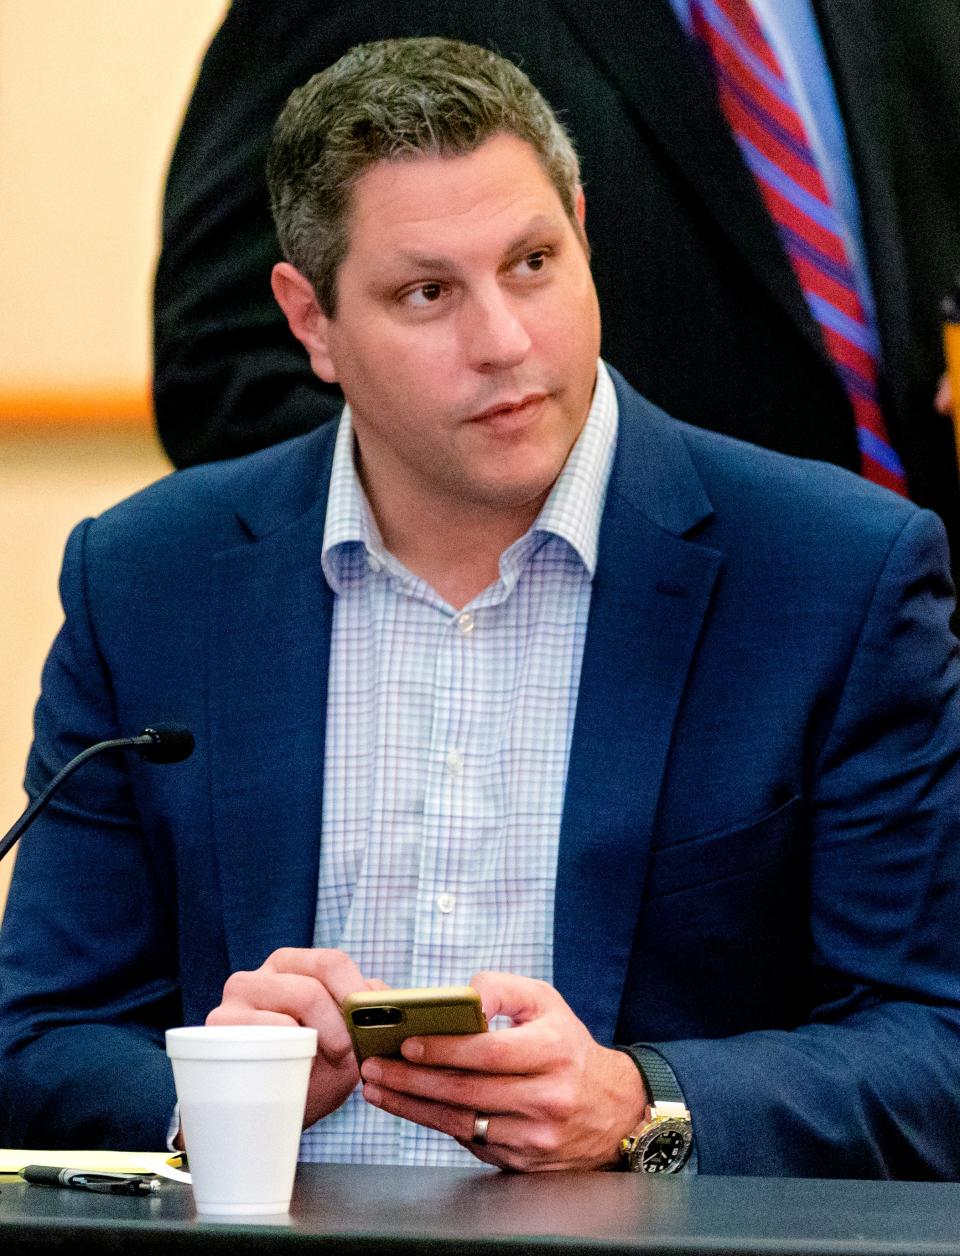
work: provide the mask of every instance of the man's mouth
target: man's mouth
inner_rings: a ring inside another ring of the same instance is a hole
[[[512,399],[508,399],[495,403],[471,418],[471,422],[482,423],[492,430],[505,432],[525,426],[536,418],[547,395],[543,391]]]

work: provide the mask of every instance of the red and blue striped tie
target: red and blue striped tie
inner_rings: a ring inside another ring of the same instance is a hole
[[[709,53],[714,66],[718,100],[773,219],[811,311],[820,328],[826,348],[844,384],[854,412],[863,476],[905,496],[908,492],[903,466],[889,439],[878,397],[878,349],[875,332],[866,316],[857,291],[842,224],[812,152],[806,129],[779,61],[747,0],[690,0],[694,33]]]

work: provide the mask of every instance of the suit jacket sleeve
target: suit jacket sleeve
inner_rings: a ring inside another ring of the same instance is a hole
[[[807,1022],[791,1030],[749,1032],[729,1037],[653,1044],[674,1068],[693,1116],[700,1172],[755,1175],[929,1178],[958,1176],[960,1163],[956,1132],[960,1119],[960,868],[958,660],[947,625],[952,604],[942,531],[929,514],[912,514],[892,546],[851,656],[829,732],[809,770],[811,1012]]]
[[[172,874],[144,833],[134,802],[132,783],[146,764],[132,765],[118,755],[103,754],[86,765],[63,788],[22,841],[0,943],[0,1111],[5,1115],[7,1146],[163,1148],[174,1100],[172,1074],[163,1049],[163,1028],[181,1022]],[[67,546],[60,587],[66,618],[46,666],[27,778],[28,792],[35,796],[64,762],[89,744],[120,735],[111,690],[86,606],[83,554],[88,523],[76,528]]]

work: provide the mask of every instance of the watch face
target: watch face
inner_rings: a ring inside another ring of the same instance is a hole
[[[672,1121],[665,1121],[661,1127],[652,1132],[652,1136],[643,1146],[640,1158],[640,1169],[646,1173],[668,1173],[680,1167],[684,1161],[689,1143],[689,1132],[683,1123]]]

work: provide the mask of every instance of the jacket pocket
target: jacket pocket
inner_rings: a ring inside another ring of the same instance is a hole
[[[794,797],[773,811],[751,822],[687,839],[651,851],[645,887],[645,898],[649,900],[706,885],[783,860],[789,848],[797,839],[801,813],[801,800]]]

